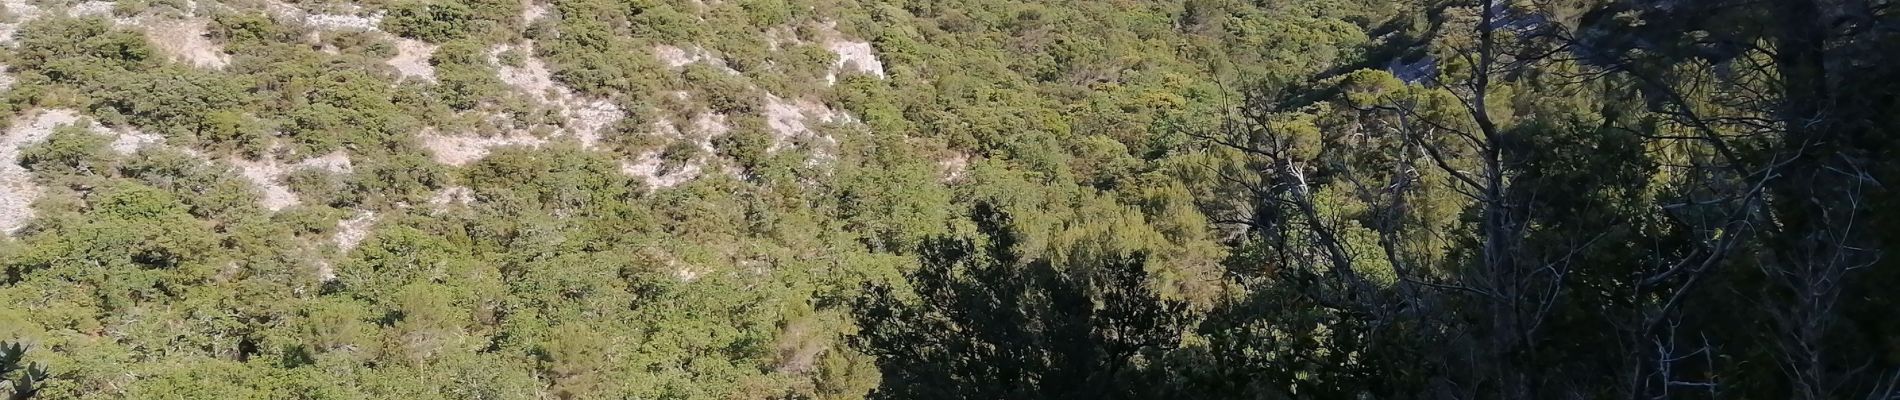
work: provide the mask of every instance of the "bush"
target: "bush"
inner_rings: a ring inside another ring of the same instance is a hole
[[[770,157],[769,150],[773,142],[772,136],[767,132],[768,128],[763,118],[756,115],[730,116],[731,131],[725,135],[713,139],[714,148],[718,150],[720,155],[734,160],[738,165],[749,170],[757,169],[765,165]]]
[[[11,61],[14,67],[24,71],[35,71],[57,82],[83,85],[92,84],[125,71],[140,71],[158,64],[163,60],[142,34],[128,30],[114,29],[109,21],[101,18],[46,18],[24,23],[16,34],[18,43]]]
[[[465,4],[458,1],[406,1],[393,4],[387,9],[387,14],[382,22],[382,29],[399,36],[438,43],[471,36],[472,30],[470,24],[474,21],[474,11]]]
[[[31,171],[43,174],[66,175],[88,175],[109,173],[113,159],[107,148],[111,140],[107,136],[100,135],[81,125],[63,125],[55,129],[45,141],[22,149],[19,156],[21,165]]]
[[[716,112],[731,114],[753,114],[760,110],[763,100],[763,95],[746,83],[743,79],[712,67],[701,64],[693,64],[685,67],[682,73],[685,80],[699,90],[694,97],[705,99],[708,107]]]
[[[436,93],[439,99],[455,110],[469,110],[484,102],[493,101],[504,93],[504,85],[487,62],[485,49],[481,44],[471,40],[457,40],[446,43],[439,47],[432,57],[431,62],[436,68],[437,87]]]
[[[297,194],[304,203],[324,205],[332,207],[353,207],[361,204],[362,194],[354,191],[348,175],[317,168],[302,168],[290,172],[283,179],[287,187]]]

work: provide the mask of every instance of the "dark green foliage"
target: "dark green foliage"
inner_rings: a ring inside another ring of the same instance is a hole
[[[191,15],[212,19],[207,39],[232,62],[220,69],[185,65],[153,24],[183,17],[183,2],[119,2],[114,13],[137,22],[58,17],[69,5],[32,0],[43,12],[18,27],[4,100],[24,175],[8,175],[7,217],[25,221],[0,242],[0,340],[34,344],[30,356],[0,346],[0,366],[39,362],[58,377],[0,368],[0,380],[45,382],[36,398],[983,398],[1527,399],[1532,398],[1887,398],[1899,364],[1892,261],[1881,253],[1896,237],[1891,154],[1895,41],[1890,9],[1866,3],[1524,2],[1493,8],[1488,36],[1480,2],[1199,1],[462,0],[204,4]],[[430,43],[434,80],[395,74],[388,63],[409,39]],[[22,121],[71,111],[96,122],[32,133]],[[856,42],[868,43],[882,74],[837,64]],[[318,19],[380,14],[380,29],[349,29]],[[655,56],[664,44],[697,59],[675,67]],[[164,137],[125,154],[131,131]],[[600,120],[594,104],[616,104],[625,119]],[[804,119],[793,122],[770,98],[792,102]],[[528,93],[544,66],[555,86]],[[658,155],[660,178],[647,177],[643,157]],[[482,146],[475,137],[534,144]]]
[[[177,194],[188,204],[193,215],[202,218],[225,220],[238,215],[248,215],[259,211],[257,203],[258,194],[255,186],[234,175],[228,167],[207,162],[198,156],[173,149],[157,149],[149,148],[123,160],[117,172],[123,176]]]
[[[350,175],[314,168],[303,168],[291,172],[283,177],[285,185],[300,196],[305,202],[339,207],[359,205],[363,204],[364,194],[353,189]]]
[[[476,40],[485,42],[510,37],[520,29],[520,3],[502,0],[401,0],[385,6],[386,14],[380,27],[387,32],[403,37],[435,43],[444,43],[459,40]]]
[[[85,127],[74,125],[68,125],[57,128],[43,143],[20,150],[20,165],[38,173],[53,175],[86,175],[102,173],[110,171],[112,158],[107,149],[110,139],[102,135],[96,134]]]
[[[774,26],[790,22],[793,6],[784,0],[764,0],[744,3],[739,6],[745,10],[750,21],[757,26]]]
[[[106,115],[124,116],[125,122],[152,130],[170,137],[210,140],[223,139],[220,143],[237,148],[257,145],[261,138],[257,128],[238,126],[246,123],[240,113],[251,99],[240,81],[179,66],[169,66],[164,68],[132,74],[124,74],[104,80],[106,89],[94,93],[98,102],[95,106]]]
[[[202,125],[197,132],[197,136],[213,151],[235,153],[247,156],[261,156],[268,148],[268,141],[272,135],[267,122],[235,110],[225,109],[206,114],[203,118]]]
[[[469,6],[459,1],[402,1],[390,5],[382,26],[385,30],[400,36],[439,43],[470,36],[475,13]]]
[[[424,156],[416,153],[400,153],[375,156],[355,166],[355,172],[350,175],[350,193],[372,193],[376,196],[368,196],[363,200],[384,204],[403,202],[415,203],[425,200],[432,191],[445,185],[447,177],[443,167]]]
[[[214,16],[209,35],[230,44],[244,46],[254,46],[272,43],[288,42],[297,35],[296,31],[287,26],[274,23],[268,15],[261,12],[235,12],[233,13],[221,13]]]
[[[719,150],[720,156],[731,159],[737,164],[749,170],[757,170],[766,166],[771,156],[769,150],[774,139],[767,131],[768,128],[762,118],[736,118],[729,121],[733,129],[728,133],[713,140],[713,147]]]
[[[97,18],[75,19],[55,19],[37,20],[22,26],[18,35],[22,38],[13,58],[17,68],[32,70],[45,70],[42,74],[55,81],[68,82],[94,82],[112,77],[106,72],[131,70],[155,66],[158,62],[156,51],[139,34],[129,31],[112,29],[110,21]]]
[[[355,53],[377,58],[389,58],[397,55],[397,50],[387,36],[379,35],[372,31],[342,31],[324,34],[321,39],[322,44],[335,47],[339,53]]]
[[[661,149],[659,155],[662,162],[661,171],[668,173],[677,171],[688,163],[700,157],[705,150],[690,142],[677,141]]]
[[[51,376],[48,370],[39,363],[23,362],[28,349],[24,344],[15,342],[0,342],[0,383],[4,383],[10,391],[7,400],[25,400],[33,398]]]
[[[7,268],[21,282],[46,281],[68,281],[87,288],[89,304],[97,304],[102,311],[127,310],[144,303],[167,301],[183,294],[170,289],[201,284],[211,273],[210,259],[214,249],[213,233],[202,223],[192,218],[184,204],[170,194],[152,187],[129,182],[111,182],[86,196],[85,217],[48,220],[43,228],[47,233],[8,257]]]
[[[561,214],[586,216],[590,218],[608,218],[630,212],[625,206],[640,189],[633,179],[620,174],[610,160],[569,149],[550,150],[505,149],[485,159],[465,173],[465,182],[487,202],[496,203],[504,209],[545,210]]]
[[[443,44],[437,48],[430,62],[435,68],[438,85],[436,98],[455,110],[468,110],[474,108],[483,102],[491,102],[502,94],[504,89],[503,83],[497,78],[493,68],[489,67],[485,49],[479,42],[459,40]]]
[[[1107,255],[1105,259],[1073,264],[1021,259],[1008,216],[980,204],[973,213],[982,236],[972,239],[936,238],[918,250],[923,264],[906,279],[916,294],[901,293],[888,286],[869,286],[856,304],[861,332],[852,338],[853,344],[877,359],[886,383],[870,394],[872,398],[913,399],[964,398],[1137,398],[1153,396],[1154,359],[1179,345],[1179,333],[1193,318],[1184,302],[1162,300],[1151,287],[1144,255]]]
[[[682,73],[683,80],[688,84],[702,89],[693,97],[705,99],[706,105],[716,112],[735,114],[755,114],[760,111],[764,98],[755,88],[749,87],[742,78],[727,73],[716,68],[700,64],[693,64],[685,67]]]

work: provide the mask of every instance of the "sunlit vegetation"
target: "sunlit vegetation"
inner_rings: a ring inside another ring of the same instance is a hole
[[[0,391],[21,398],[668,398],[672,399],[1337,398],[1887,398],[1900,389],[1892,257],[1891,162],[1896,42],[1891,9],[1776,0],[1762,7],[1603,0],[1512,4],[1353,1],[705,0],[482,0],[122,2],[89,15],[68,2],[29,1],[4,55],[7,177],[1,211],[24,222],[0,241]],[[195,64],[149,25],[170,20],[202,22],[204,44],[229,64]]]

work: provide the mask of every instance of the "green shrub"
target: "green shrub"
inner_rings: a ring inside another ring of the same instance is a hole
[[[113,158],[107,147],[112,139],[93,132],[84,125],[64,125],[57,128],[43,141],[20,150],[19,159],[20,165],[39,174],[64,175],[88,175],[110,173],[112,165]]]
[[[390,5],[382,22],[382,29],[403,37],[438,43],[468,37],[475,33],[471,24],[475,19],[475,11],[461,1],[451,0],[406,0]]]

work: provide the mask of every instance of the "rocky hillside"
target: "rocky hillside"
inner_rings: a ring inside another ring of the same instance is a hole
[[[711,0],[423,0],[347,2],[11,0],[5,4],[3,104],[9,123],[0,142],[0,266],[0,337],[40,348],[30,355],[61,374],[42,393],[57,398],[250,398],[611,398],[859,397],[880,381],[872,358],[845,345],[854,328],[850,304],[866,284],[899,284],[927,240],[973,235],[977,208],[1014,213],[1026,256],[1055,259],[1138,252],[1155,258],[1153,291],[1204,306],[1216,296],[1222,249],[1194,194],[1213,189],[1190,180],[1204,164],[1181,131],[1213,126],[1234,96],[1221,82],[1266,71],[1307,76],[1346,65],[1369,39],[1356,22],[1386,17],[1303,5],[1275,11],[1238,3],[965,1]]]
[[[7,0],[0,16],[0,394],[33,398],[504,399],[1137,399],[1896,398],[1900,362],[1895,287],[1893,183],[1900,24],[1886,1],[1669,1],[1071,0],[121,0]]]

